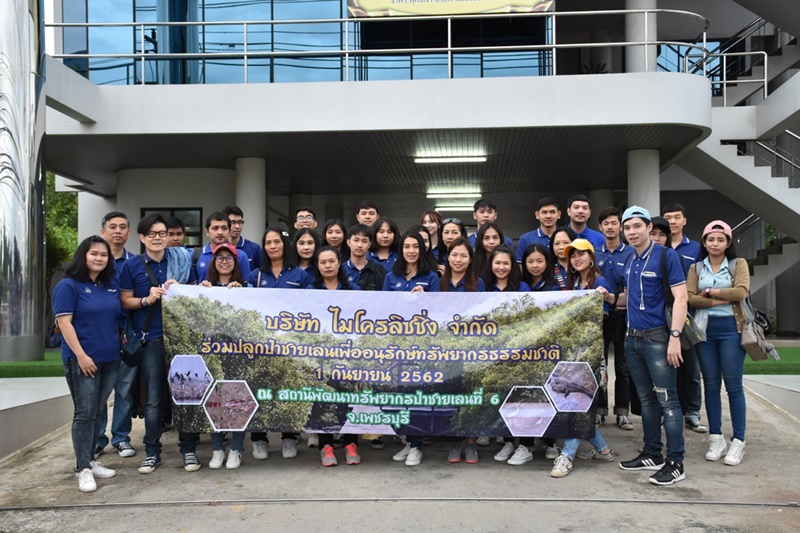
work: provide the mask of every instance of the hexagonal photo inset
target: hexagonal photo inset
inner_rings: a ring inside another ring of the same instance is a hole
[[[588,412],[593,404],[593,400],[598,388],[594,373],[587,362],[562,362],[558,363],[546,382],[545,387],[556,408],[560,412]]]
[[[245,430],[258,407],[256,399],[246,381],[240,380],[218,380],[214,384],[210,393],[204,403],[204,409],[215,431],[240,431]]]
[[[176,355],[171,362],[168,374],[168,381],[173,401],[177,405],[200,405],[213,380],[203,359],[200,355]]]
[[[514,437],[542,437],[557,413],[542,386],[515,386],[509,393],[499,411],[505,423]]]

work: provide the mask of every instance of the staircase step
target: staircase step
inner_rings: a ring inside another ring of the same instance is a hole
[[[773,245],[760,250],[756,251],[757,257],[763,257],[765,258],[770,255],[780,254],[784,251],[782,245]]]
[[[793,244],[797,243],[797,241],[791,237],[787,236],[776,239],[773,243],[773,245],[782,245]]]

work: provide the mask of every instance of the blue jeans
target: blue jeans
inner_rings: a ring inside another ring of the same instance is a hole
[[[244,452],[244,446],[245,432],[241,431],[242,432],[231,432],[232,438],[230,449],[232,451]],[[211,439],[214,450],[225,450],[224,441],[224,432],[211,433]]]
[[[667,343],[654,341],[638,337],[627,337],[625,343],[625,352],[628,365],[641,404],[644,439],[644,451],[653,456],[661,456],[662,449],[661,434],[661,420],[663,415],[667,444],[666,449],[667,458],[679,463],[683,462],[685,448],[683,433],[683,417],[676,390],[676,369],[667,362]]]
[[[76,359],[71,357],[64,365],[66,379],[74,404],[74,414],[72,426],[72,439],[77,462],[77,471],[87,468],[91,468],[90,464],[94,459],[95,437],[99,431],[100,423],[100,406],[106,404],[115,381],[119,361],[97,364],[97,370],[93,378],[84,376]]]
[[[741,335],[738,333],[734,317],[710,317],[706,331],[708,341],[697,344],[696,348],[702,372],[706,399],[706,410],[711,434],[722,435],[721,383],[723,378],[728,397],[733,429],[733,438],[745,441],[746,417],[746,402],[742,382],[745,353],[741,345]]]
[[[136,367],[132,368],[123,363],[119,367],[114,387],[115,395],[111,429],[111,444],[116,445],[122,442],[130,442],[130,434],[132,427],[131,414],[133,402],[133,386],[138,369]],[[101,424],[96,445],[104,448],[110,441],[105,434],[108,418],[107,407],[104,404],[101,414]]]
[[[140,364],[141,378],[143,382],[145,398],[142,399],[145,404],[144,416],[145,420],[145,433],[144,438],[146,456],[160,456],[162,446],[160,440],[163,427],[163,414],[165,390],[164,384],[166,377],[164,344],[162,338],[149,341],[143,349],[142,359]]]
[[[576,438],[569,438],[564,440],[564,443],[561,454],[567,456],[570,460],[574,460],[576,454],[580,443],[582,439]],[[596,451],[600,452],[608,447],[597,427],[595,425],[594,436],[589,439],[589,442]]]
[[[685,417],[699,417],[700,410],[702,406],[702,395],[701,372],[695,347],[682,351],[683,362],[677,370],[677,384],[679,400]]]

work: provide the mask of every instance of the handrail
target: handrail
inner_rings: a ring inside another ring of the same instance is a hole
[[[797,165],[794,161],[787,158],[783,155],[779,153],[776,149],[774,149],[768,145],[760,141],[755,141],[755,144],[766,150],[798,170],[800,170],[800,166]]]
[[[765,26],[768,22],[760,16],[752,21],[738,32],[732,37],[717,47],[718,48],[709,52],[711,53],[725,53],[727,52],[742,41],[757,31]]]
[[[748,229],[752,226],[760,221],[761,217],[754,214],[751,214],[741,221],[732,228],[732,234],[736,235]]]
[[[707,58],[708,53],[705,46],[709,22],[705,17],[688,11],[667,9],[639,9],[635,10],[616,10],[456,15],[414,16],[413,21],[443,20],[447,22],[447,47],[363,49],[353,48],[350,42],[350,24],[366,24],[386,22],[398,22],[399,17],[340,18],[333,19],[295,20],[159,22],[117,22],[49,23],[44,26],[52,28],[97,28],[129,27],[140,34],[140,42],[144,43],[145,28],[174,27],[242,26],[244,39],[243,43],[231,43],[232,46],[242,47],[242,51],[210,52],[146,52],[143,43],[140,51],[128,54],[104,53],[52,54],[56,59],[132,59],[142,61],[140,84],[144,85],[146,76],[145,62],[172,59],[191,60],[214,59],[242,59],[244,63],[244,83],[248,82],[248,60],[255,58],[327,57],[344,57],[345,81],[349,81],[349,61],[352,56],[440,53],[446,53],[448,78],[453,78],[454,53],[543,51],[548,50],[552,52],[552,74],[556,75],[556,51],[562,49],[621,47],[642,47],[644,55],[644,70],[649,72],[648,53],[655,45],[669,45],[682,46],[697,51],[696,57]],[[473,46],[466,47],[453,46],[452,24],[454,20],[504,18],[546,18],[552,20],[552,42],[540,45]],[[298,24],[310,25],[321,24],[337,24],[345,26],[341,31],[346,37],[337,48],[314,50],[259,51],[249,49],[247,43],[248,28],[259,25],[279,26]],[[641,41],[585,43],[556,43],[555,23],[558,17],[621,15],[640,14],[644,17],[644,35]],[[667,14],[685,16],[701,21],[703,28],[695,41],[702,39],[702,45],[683,42],[651,40],[648,34],[648,19],[651,14]]]
[[[722,58],[722,80],[710,80],[712,85],[723,85],[723,107],[727,106],[727,85],[749,84],[758,83],[763,84],[763,96],[765,100],[768,96],[768,54],[764,51],[751,51],[749,52],[729,52],[718,54],[707,53],[697,61],[690,64],[688,60],[700,56],[688,54],[684,58],[684,72],[689,73],[689,70],[695,68],[698,64],[703,63],[704,70],[709,58],[718,57]],[[728,57],[746,56],[753,56],[758,55],[763,57],[763,76],[759,78],[747,80],[739,79],[727,80],[727,61]]]
[[[796,134],[789,130],[785,130],[785,133],[798,140],[800,140],[800,136]]]

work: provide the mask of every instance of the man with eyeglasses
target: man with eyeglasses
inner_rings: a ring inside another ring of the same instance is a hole
[[[127,260],[121,272],[119,286],[122,306],[130,312],[133,323],[133,334],[143,342],[141,361],[136,365],[121,364],[118,373],[135,373],[139,370],[142,382],[145,426],[144,444],[146,457],[139,467],[139,473],[146,474],[153,472],[160,464],[162,424],[164,410],[166,373],[161,300],[170,285],[177,283],[195,284],[196,278],[187,256],[185,263],[171,262],[167,253],[167,223],[161,215],[155,214],[144,217],[139,223],[137,230],[145,250],[144,254]],[[199,468],[198,459],[184,456],[184,469],[191,471]],[[127,390],[121,389],[116,392],[124,397],[131,395],[131,380],[124,380],[129,385]],[[130,434],[130,407],[128,412],[119,414],[127,421],[126,434]],[[124,405],[115,405],[114,414],[116,419],[118,410],[123,411]],[[154,276],[157,286],[151,282],[150,273]],[[150,323],[146,324],[152,307]],[[118,378],[116,386],[121,386]]]
[[[241,235],[245,221],[243,211],[237,206],[232,205],[225,207],[222,211],[223,214],[227,215],[230,222],[230,228],[228,238],[228,243],[232,245],[239,251],[244,252],[247,256],[249,264],[249,270],[256,270],[260,267],[262,258],[261,247],[258,243],[245,239]]]
[[[305,206],[297,208],[295,215],[294,229],[299,230],[304,228],[315,229],[317,226],[316,213],[309,207]]]
[[[210,242],[204,246],[200,252],[195,252],[196,274],[198,282],[206,279],[209,265],[212,260],[213,254],[212,250],[221,244],[228,242],[230,231],[230,222],[228,216],[222,212],[214,212],[207,216],[205,223],[205,232]],[[251,270],[249,258],[245,252],[237,248],[237,256],[243,277],[247,279]]]

